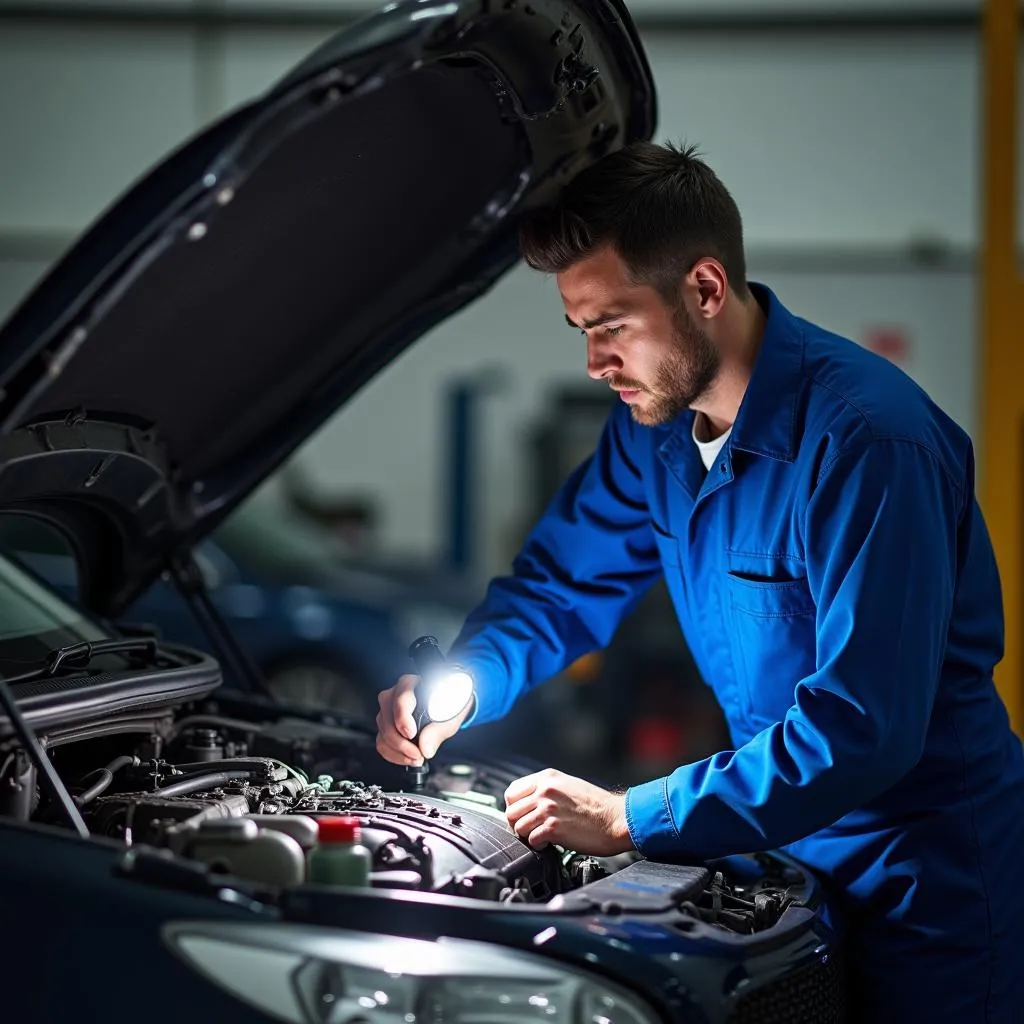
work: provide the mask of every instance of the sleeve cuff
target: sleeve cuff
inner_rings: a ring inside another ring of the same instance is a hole
[[[499,719],[509,710],[505,706],[507,689],[504,672],[487,658],[465,656],[457,659],[459,663],[472,674],[474,682],[473,707],[461,726],[460,730]]]
[[[625,812],[627,828],[635,848],[645,855],[668,852],[678,845],[679,833],[672,816],[668,795],[668,778],[664,777],[629,788],[626,793]]]
[[[471,696],[469,703],[470,709],[466,717],[460,726],[460,731],[472,725],[477,714],[478,708],[476,693],[474,692]]]

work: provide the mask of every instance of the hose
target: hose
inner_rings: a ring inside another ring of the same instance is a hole
[[[130,765],[135,765],[139,763],[136,757],[129,755],[121,755],[113,760],[105,767],[89,773],[84,777],[83,781],[94,774],[99,774],[98,780],[75,798],[78,805],[83,806],[91,802],[108,789],[112,782],[115,773],[121,769]]]
[[[152,791],[151,796],[164,797],[180,796],[215,787],[234,780],[248,778],[255,773],[253,769],[237,769],[193,776]]]
[[[198,762],[175,765],[178,770],[187,774],[195,771],[202,770],[215,763],[221,766],[221,770],[228,770],[249,768],[252,759],[241,758],[229,759],[218,758],[215,762]],[[282,769],[297,781],[305,788],[311,786],[308,778],[299,770],[276,758],[270,757],[259,757],[259,761],[268,761]],[[315,786],[320,786],[324,778],[331,778],[322,775]]]

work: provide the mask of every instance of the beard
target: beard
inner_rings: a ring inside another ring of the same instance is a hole
[[[611,378],[610,384],[615,388],[640,391],[647,396],[646,400],[629,404],[631,413],[635,422],[645,426],[656,426],[669,423],[707,394],[718,375],[721,361],[720,356],[710,337],[690,317],[684,305],[680,302],[673,314],[674,342],[672,350],[656,368],[654,380],[651,384],[620,377]]]

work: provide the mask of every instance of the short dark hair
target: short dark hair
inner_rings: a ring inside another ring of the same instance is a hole
[[[678,301],[680,281],[700,257],[711,256],[723,264],[731,289],[743,298],[748,294],[741,218],[736,202],[709,166],[699,158],[696,147],[639,142],[609,154],[573,178],[563,190],[554,205],[526,215],[520,227],[520,245],[525,262],[535,270],[557,274],[609,243],[626,264],[633,281],[653,286],[671,303]]]

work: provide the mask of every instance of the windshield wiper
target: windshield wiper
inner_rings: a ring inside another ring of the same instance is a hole
[[[51,650],[45,656],[41,665],[26,672],[6,677],[6,683],[21,683],[54,676],[60,671],[83,664],[87,667],[94,657],[112,654],[129,654],[135,652],[145,652],[148,663],[156,664],[162,656],[176,664],[183,664],[181,660],[167,651],[160,649],[156,637],[115,638],[96,641],[84,641]]]
[[[88,663],[95,657],[108,654],[116,654],[138,652],[146,652],[148,662],[156,663],[161,655],[157,639],[151,636],[138,637],[114,638],[96,641],[84,641],[51,650],[46,656],[46,666],[41,670],[41,674],[49,676],[55,675],[66,664]]]

